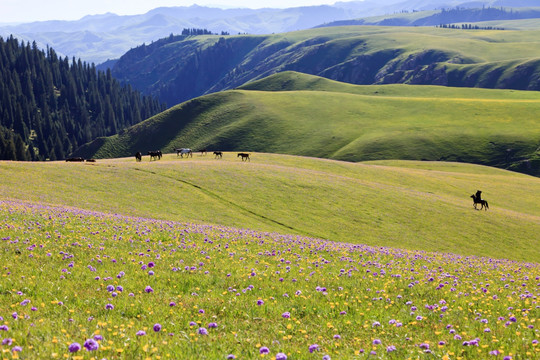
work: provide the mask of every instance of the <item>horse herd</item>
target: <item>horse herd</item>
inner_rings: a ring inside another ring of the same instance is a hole
[[[186,148],[175,148],[174,151],[176,152],[177,156],[184,157],[185,154],[186,157],[193,157],[193,153],[192,149]],[[150,157],[150,161],[155,160],[160,160],[164,154],[159,150],[154,151],[148,151],[147,153]],[[238,153],[236,157],[240,157],[242,161],[250,161],[250,153]],[[213,154],[216,159],[220,159],[224,156],[222,151],[214,151]],[[143,154],[140,151],[135,154],[136,161],[142,161]],[[202,156],[207,154],[207,149],[201,149],[196,151],[200,153],[201,157]]]

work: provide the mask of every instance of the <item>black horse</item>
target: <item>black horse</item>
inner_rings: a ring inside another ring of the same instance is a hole
[[[141,152],[137,152],[135,155],[136,161],[139,162],[142,160],[142,154]]]
[[[161,159],[162,155],[162,152],[159,150],[155,151],[148,151],[148,155],[150,155],[150,160],[155,159],[153,160],[157,160]]]
[[[486,212],[488,208],[489,210],[489,206],[487,201],[480,198],[475,194],[474,194],[470,196],[473,200],[473,204],[474,208],[478,210],[477,208],[477,204],[480,204],[481,206],[480,210],[484,209]]]
[[[199,150],[196,152],[200,152],[202,157],[203,154],[204,155],[208,154],[207,153],[207,150],[208,149],[204,148]]]
[[[213,153],[215,156],[215,158],[222,158],[223,154],[221,151],[214,151]]]
[[[239,153],[238,152],[237,157],[241,157],[241,160],[244,161],[250,161],[250,154],[248,153]]]

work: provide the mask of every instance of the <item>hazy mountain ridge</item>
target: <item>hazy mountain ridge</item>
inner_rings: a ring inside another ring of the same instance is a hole
[[[342,20],[321,25],[317,27],[345,26],[352,25],[402,26],[437,26],[450,24],[471,23],[477,23],[496,20],[513,20],[536,19],[540,18],[540,8],[526,8],[522,9],[491,7],[481,7],[477,8],[464,8],[444,9],[435,11],[409,12],[384,16],[380,16],[349,20]],[[503,29],[501,26],[493,26],[494,28]]]
[[[86,16],[76,21],[47,21],[13,25],[0,26],[0,35],[7,37],[12,34],[19,39],[37,43],[42,49],[48,45],[58,50],[59,54],[78,57],[90,62],[99,63],[119,57],[131,48],[146,43],[174,34],[180,34],[184,28],[204,28],[217,33],[224,31],[233,34],[241,33],[260,34],[276,33],[313,27],[321,23],[347,18],[354,18],[361,15],[358,11],[326,6],[301,7],[285,9],[219,9],[194,5],[189,7],[167,7],[157,8],[141,15],[121,16],[112,13]],[[93,34],[89,41],[89,34]]]
[[[431,0],[385,0],[381,1],[368,0],[364,1],[339,2],[331,6],[308,6],[283,9],[266,8],[260,9],[221,9],[194,5],[187,7],[161,7],[139,15],[122,16],[110,13],[86,16],[77,21],[46,21],[0,26],[0,36],[7,37],[12,34],[18,39],[37,43],[39,47],[45,49],[47,45],[54,48],[60,55],[81,58],[85,61],[98,64],[110,59],[116,59],[132,48],[174,34],[180,34],[183,28],[205,28],[216,33],[227,32],[231,34],[266,34],[279,33],[311,28],[323,24],[339,21],[350,20],[379,15],[399,13],[403,11],[426,10],[460,7],[504,6],[523,7],[540,6],[540,0],[496,1]]]

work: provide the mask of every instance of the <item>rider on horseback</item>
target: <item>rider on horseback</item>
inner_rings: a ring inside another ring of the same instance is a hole
[[[477,201],[479,202],[483,199],[481,199],[481,195],[482,191],[478,190],[477,191],[475,196]]]

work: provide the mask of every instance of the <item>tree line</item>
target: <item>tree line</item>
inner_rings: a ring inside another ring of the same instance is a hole
[[[505,29],[501,27],[485,26],[482,27],[477,25],[469,24],[460,24],[462,25],[456,24],[443,24],[436,26],[439,28],[457,29],[468,30],[505,30]]]
[[[78,147],[99,137],[113,135],[128,127],[165,110],[166,106],[155,99],[132,89],[129,85],[123,86],[113,78],[110,71],[97,71],[94,64],[88,64],[78,59],[58,56],[52,48],[47,47],[46,51],[38,48],[35,42],[33,44],[21,42],[11,36],[6,39],[0,37],[0,160],[58,160],[66,158]]]
[[[184,28],[181,33],[181,35],[186,36],[208,35],[218,35],[217,33],[215,34],[210,31],[206,29],[190,28]],[[227,35],[230,33],[223,31],[221,33],[222,36]]]

